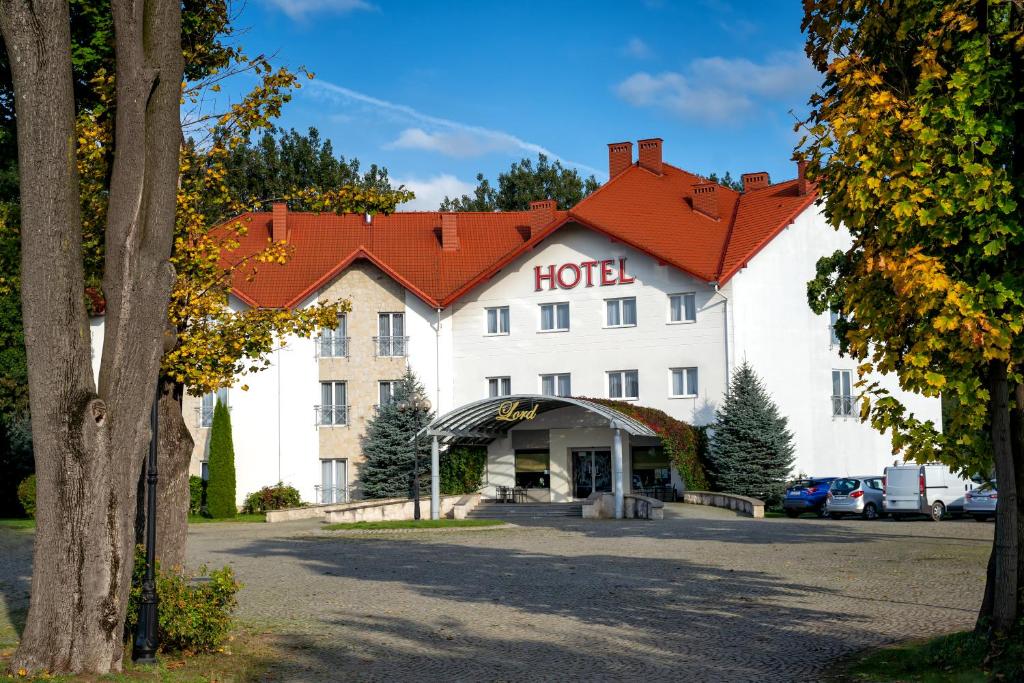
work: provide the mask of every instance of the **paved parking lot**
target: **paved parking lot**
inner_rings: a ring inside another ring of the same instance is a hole
[[[972,521],[920,522],[747,519],[719,509],[677,505],[663,522],[556,520],[516,529],[315,538],[303,535],[302,524],[285,527],[246,525],[196,526],[190,534],[191,558],[215,565],[231,563],[246,586],[241,601],[243,618],[266,623],[279,632],[286,656],[273,673],[282,680],[343,680],[496,681],[665,679],[671,677],[714,681],[816,680],[837,656],[891,641],[971,627],[980,598],[993,526]]]

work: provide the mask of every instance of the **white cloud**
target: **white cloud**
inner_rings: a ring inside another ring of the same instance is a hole
[[[633,37],[623,46],[622,51],[626,56],[638,59],[648,59],[653,57],[653,52],[646,42],[637,37]]]
[[[334,98],[360,103],[402,119],[419,123],[423,128],[408,129],[388,146],[397,147],[400,140],[406,147],[412,147],[414,143],[419,143],[419,148],[431,149],[436,151],[455,150],[459,140],[469,147],[471,142],[475,150],[498,150],[532,154],[543,154],[551,159],[602,178],[607,172],[582,163],[567,159],[538,144],[526,141],[509,133],[435,116],[421,112],[407,105],[387,101],[320,79],[315,79],[306,87],[313,92],[318,92]],[[439,132],[443,132],[443,137],[437,138]]]
[[[788,52],[773,54],[761,64],[742,58],[709,57],[692,60],[683,72],[664,72],[657,75],[639,71],[613,87],[617,95],[634,106],[663,108],[682,117],[722,123],[734,122],[743,118],[756,108],[756,99],[760,98],[801,105],[818,83],[818,76],[801,52]]]
[[[323,13],[344,14],[356,11],[368,11],[378,9],[364,0],[265,0],[268,4],[279,9],[295,21],[305,21],[310,15]]]
[[[442,174],[427,178],[412,177],[391,179],[394,185],[404,185],[415,193],[415,198],[411,201],[400,205],[400,210],[436,211],[445,197],[460,197],[467,194],[472,194],[475,188],[475,184],[463,181],[450,174]]]
[[[407,128],[401,132],[395,140],[384,146],[389,149],[414,149],[434,151],[453,157],[472,157],[496,151],[509,152],[516,150],[519,145],[509,136],[498,134],[483,134],[462,130],[430,133],[420,128]]]

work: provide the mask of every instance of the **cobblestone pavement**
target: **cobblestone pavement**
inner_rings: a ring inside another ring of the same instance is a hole
[[[648,680],[680,677],[698,681],[817,681],[835,657],[888,642],[971,627],[980,600],[993,525],[971,521],[921,522],[748,519],[714,508],[673,505],[665,521],[593,521],[569,518],[548,520],[520,528],[486,531],[313,538],[308,525],[199,525],[190,531],[191,558],[215,566],[230,562],[246,586],[241,597],[241,616],[279,631],[283,658],[272,672],[277,679],[292,681],[384,680],[451,681]]]

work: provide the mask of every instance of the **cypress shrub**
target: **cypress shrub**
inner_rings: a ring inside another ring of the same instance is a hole
[[[231,423],[229,410],[218,400],[214,412],[211,430],[209,453],[209,475],[206,493],[207,513],[214,518],[231,518],[237,514],[236,497],[236,481]]]

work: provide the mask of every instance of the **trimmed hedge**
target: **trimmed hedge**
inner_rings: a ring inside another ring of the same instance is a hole
[[[472,493],[477,491],[481,488],[486,460],[487,447],[479,446],[455,446],[442,456],[440,464],[440,487],[443,495],[455,495]]]
[[[237,514],[236,497],[236,483],[232,431],[229,410],[218,400],[214,412],[210,437],[207,491],[206,490],[207,512],[212,518],[231,518]]]
[[[692,490],[708,490],[709,482],[706,469],[707,459],[707,442],[706,429],[702,427],[695,427],[674,418],[660,410],[625,402],[602,398],[584,398],[586,400],[612,408],[648,426],[660,436],[666,454],[674,465],[685,483],[686,488]]]

